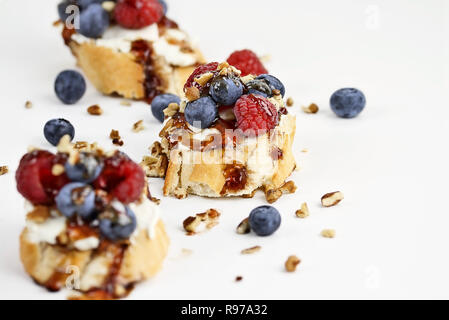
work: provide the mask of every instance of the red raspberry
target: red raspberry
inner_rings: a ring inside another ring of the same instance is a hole
[[[162,19],[164,12],[163,6],[161,4],[158,0],[119,0],[115,8],[114,13],[116,22],[121,26],[125,28],[132,29],[140,29],[142,28],[158,22]]]
[[[238,129],[243,131],[244,134],[248,136],[253,136],[266,133],[269,130],[275,128],[279,121],[279,116],[276,107],[267,99],[263,97],[251,94],[242,96],[236,103],[234,110],[235,116],[236,116]]]
[[[249,50],[242,50],[240,51],[235,51],[227,60],[228,63],[238,69],[242,72],[242,76],[245,76],[249,74],[252,74],[257,76],[263,74],[267,74],[268,72],[258,57],[253,51]]]
[[[64,174],[55,177],[52,173],[52,167],[56,164],[65,164],[67,156],[61,154],[55,155],[47,151],[37,150],[23,156],[16,172],[17,189],[25,198],[35,205],[52,205],[54,202],[54,198],[62,187],[69,182],[68,177]]]
[[[210,62],[212,63],[202,65],[196,68],[192,74],[191,74],[186,83],[184,87],[184,91],[186,91],[186,89],[190,87],[195,86],[199,89],[201,89],[201,86],[197,83],[196,83],[194,79],[205,73],[216,71],[217,68],[219,64],[218,62]]]
[[[124,153],[118,152],[113,156],[106,159],[105,158],[103,171],[94,183],[94,187],[105,190],[110,193],[110,195],[114,197],[123,203],[131,203],[138,200],[142,194],[145,186],[145,175],[141,167],[130,159]]]

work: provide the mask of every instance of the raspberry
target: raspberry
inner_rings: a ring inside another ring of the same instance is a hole
[[[257,56],[253,51],[249,50],[242,50],[240,51],[235,51],[227,60],[228,63],[238,69],[242,72],[242,76],[247,76],[245,75],[252,74],[257,76],[259,75],[268,73],[264,66]]]
[[[194,86],[198,88],[199,89],[201,89],[201,86],[197,83],[195,82],[195,78],[196,78],[201,75],[206,73],[216,71],[217,68],[219,64],[218,62],[213,62],[211,63],[202,65],[196,68],[192,74],[191,74],[186,83],[184,87],[184,92],[188,88]]]
[[[238,129],[248,136],[263,134],[267,131],[273,129],[278,124],[279,116],[276,107],[267,99],[261,96],[251,94],[242,96],[236,103],[234,110],[235,116],[236,116]]]
[[[158,22],[161,20],[164,14],[164,8],[158,0],[119,0],[115,8],[114,13],[116,22],[121,26],[125,28],[132,29],[140,29],[142,28]]]
[[[60,154],[56,155],[46,151],[37,150],[23,156],[16,172],[17,189],[25,198],[35,205],[52,205],[54,202],[54,198],[62,187],[68,183],[69,181],[65,173],[56,177],[52,173],[52,168],[54,164],[59,164],[64,165],[68,156]]]
[[[142,194],[145,184],[145,175],[141,167],[130,159],[125,153],[118,152],[110,158],[105,159],[103,171],[94,183],[94,187],[105,190],[108,192],[114,197],[123,203],[131,203],[138,200]]]

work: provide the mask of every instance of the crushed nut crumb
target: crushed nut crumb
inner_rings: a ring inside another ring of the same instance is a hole
[[[26,109],[31,109],[33,107],[33,103],[30,101],[26,101],[25,106]]]
[[[235,280],[237,282],[241,282],[243,279],[243,277],[241,276],[237,276]]]
[[[116,5],[117,4],[113,1],[105,1],[101,3],[102,6],[104,10],[106,10],[108,12],[113,12]]]
[[[255,247],[248,248],[241,251],[241,254],[246,255],[254,254],[255,253],[260,251],[261,250],[261,246],[253,246]]]
[[[284,194],[292,194],[296,192],[297,188],[297,187],[293,181],[290,181],[285,183],[278,189],[265,189],[265,193],[266,199],[270,204],[272,204],[279,200]]]
[[[294,105],[294,101],[292,97],[289,97],[286,102],[286,104],[288,107],[292,107]]]
[[[206,211],[207,212],[196,214],[196,216],[194,217],[188,217],[183,223],[184,228],[188,233],[188,235],[193,235],[197,233],[197,229],[202,222],[206,223],[206,229],[211,229],[217,225],[218,225],[218,219],[221,215],[217,210],[213,209],[210,209]]]
[[[170,103],[168,106],[163,112],[165,116],[170,117],[176,114],[179,110],[180,106],[176,103]]]
[[[120,105],[129,107],[130,106],[132,105],[130,101],[126,100],[122,100],[120,103]]]
[[[307,203],[303,203],[301,206],[301,209],[297,210],[296,212],[296,216],[299,218],[303,219],[309,217],[309,211]]]
[[[249,218],[245,218],[237,227],[237,233],[240,234],[246,234],[250,233],[251,229],[250,228],[249,222]]]
[[[137,121],[137,122],[133,124],[133,128],[132,130],[137,133],[142,131],[145,130],[145,126],[143,124],[144,121],[142,120],[141,120]]]
[[[308,153],[309,151],[309,150],[305,148],[306,149],[302,149],[301,152],[304,153]]]
[[[331,207],[335,206],[341,202],[344,198],[344,196],[342,192],[338,191],[336,192],[328,193],[324,195],[321,199],[322,206],[325,207]]]
[[[205,86],[214,76],[215,75],[211,72],[207,72],[209,73],[202,74],[201,76],[195,78],[194,81],[198,83],[201,86]]]
[[[314,103],[311,104],[307,107],[303,106],[302,109],[305,113],[310,114],[315,114],[319,111],[319,107]]]
[[[144,156],[140,164],[143,169],[148,177],[152,177],[161,178],[165,177],[166,172],[168,165],[168,160],[167,155],[163,153],[163,149],[161,144],[159,142],[155,142],[149,149],[151,153],[151,156]]]
[[[325,229],[321,232],[321,236],[325,238],[335,238],[336,234],[336,231],[332,229]]]
[[[110,133],[110,138],[112,139],[112,143],[115,145],[119,146],[123,146],[124,144],[123,140],[122,140],[118,130],[116,130],[112,129]]]
[[[56,176],[60,176],[61,175],[65,172],[65,169],[63,165],[59,164],[55,164],[54,166],[53,164],[52,171],[52,175]]]
[[[90,115],[99,116],[103,114],[103,112],[102,108],[98,105],[93,105],[89,107],[88,107],[87,111]]]
[[[275,90],[272,90],[273,95],[277,96],[281,95],[281,91],[277,89],[273,89]]]
[[[196,232],[196,228],[200,225],[201,221],[201,219],[197,216],[193,217],[191,216],[184,220],[183,225],[184,229],[188,232],[190,233],[194,233]]]
[[[296,271],[297,267],[301,262],[301,261],[297,256],[293,255],[289,257],[285,263],[285,268],[287,272],[291,272],[291,273]]]
[[[0,176],[7,174],[9,171],[9,170],[8,166],[1,166],[0,169]]]

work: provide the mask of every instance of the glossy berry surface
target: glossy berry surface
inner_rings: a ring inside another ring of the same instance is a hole
[[[100,217],[100,221],[99,228],[102,235],[106,238],[112,241],[115,241],[129,238],[136,228],[137,224],[136,218],[134,212],[127,206],[118,203],[111,206],[104,215],[104,217]]]
[[[85,153],[79,153],[79,160],[76,164],[72,164],[68,162],[65,165],[65,171],[68,177],[71,181],[76,182],[90,183],[97,179],[101,172],[103,168],[103,163],[99,161],[96,157],[91,154]]]
[[[160,21],[164,15],[164,9],[162,4],[157,0],[119,0],[115,7],[114,14],[116,22],[121,26],[125,28],[132,29],[140,29]]]
[[[165,16],[167,14],[168,8],[167,2],[164,0],[159,0],[159,1],[163,8],[163,15]]]
[[[37,150],[23,156],[20,162],[15,176],[17,185],[17,189],[22,196],[23,196],[34,205],[50,205],[54,203],[54,198],[61,188],[69,182],[69,180],[65,174],[54,176],[52,172],[53,165],[58,164],[62,165],[66,162],[66,158],[61,155],[55,155],[47,151]]]
[[[142,194],[145,186],[145,175],[141,167],[130,159],[127,155],[121,152],[116,152],[114,155],[104,160],[104,167],[99,177],[94,182],[95,187],[106,191],[116,199],[124,203],[131,203],[138,200]]]
[[[84,94],[86,90],[86,83],[84,77],[78,72],[74,70],[65,70],[58,75],[55,81],[54,87],[57,97],[65,104],[73,104],[77,102],[81,99]]]
[[[231,54],[227,61],[231,65],[235,67],[241,71],[243,77],[250,74],[257,75],[264,74],[268,73],[267,69],[264,66],[258,57],[253,51],[249,50],[240,50],[242,51],[237,51]]]
[[[268,97],[272,97],[273,95],[271,87],[264,80],[258,79],[254,79],[256,80],[249,81],[246,85],[249,94],[251,94],[260,95],[266,98]]]
[[[270,87],[273,90],[279,90],[282,96],[283,97],[284,97],[286,92],[285,87],[281,81],[277,78],[271,75],[265,74],[258,76],[256,79],[265,81]]]
[[[64,186],[56,197],[55,199],[56,205],[58,209],[65,217],[70,218],[74,217],[76,214],[83,219],[87,220],[92,219],[95,211],[95,194],[91,186],[81,183],[76,182],[74,183],[70,183]]]
[[[68,121],[64,119],[52,119],[45,124],[43,132],[45,137],[50,144],[57,146],[61,138],[66,135],[70,136],[71,140],[75,137],[75,130],[72,124]]]
[[[181,100],[177,95],[171,94],[163,94],[156,96],[153,100],[151,104],[151,110],[154,117],[160,122],[164,122],[164,120],[165,116],[163,111],[172,103],[176,103],[179,105],[181,101]]]
[[[90,5],[95,4],[102,4],[100,3],[107,1],[105,0],[77,0],[78,3],[82,10],[83,10],[87,9]]]
[[[255,232],[259,236],[269,236],[275,233],[279,228],[281,224],[281,216],[278,210],[271,206],[262,206],[254,209],[251,213],[249,217],[249,222],[251,230]]]
[[[108,12],[103,8],[101,4],[95,3],[90,5],[84,10],[80,14],[80,28],[78,32],[86,37],[96,39],[101,37],[109,26],[109,20],[110,20]]]
[[[197,128],[204,129],[209,127],[215,122],[218,117],[218,107],[214,100],[211,97],[207,96],[194,101],[188,102],[184,112],[186,120],[189,124]]]
[[[198,89],[202,89],[200,85],[196,82],[195,83],[195,78],[197,78],[204,74],[209,73],[207,72],[212,72],[216,71],[219,64],[218,62],[210,62],[212,63],[202,65],[196,68],[192,74],[190,76],[186,82],[185,87],[184,85],[184,90],[185,92],[187,88],[194,86],[198,88]]]
[[[239,79],[234,78],[220,77],[213,80],[210,86],[209,93],[213,100],[218,104],[227,106],[232,105],[240,98],[243,93],[243,85]]]
[[[261,96],[251,94],[242,96],[236,103],[234,109],[235,117],[236,115],[238,129],[242,130],[245,135],[252,136],[263,134],[272,129],[278,124],[279,116],[276,107],[267,99]]]
[[[364,109],[366,105],[366,99],[364,94],[360,90],[353,88],[346,88],[336,91],[332,96],[330,102],[331,108],[335,114],[339,117],[348,119],[357,117]]]

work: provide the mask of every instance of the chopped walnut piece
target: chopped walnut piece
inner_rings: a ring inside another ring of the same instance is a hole
[[[243,279],[243,277],[241,276],[237,276],[235,280],[237,282],[241,282]]]
[[[145,126],[143,124],[144,121],[143,120],[139,120],[139,121],[133,124],[133,128],[132,130],[137,133],[142,131],[145,130]]]
[[[89,147],[89,143],[85,141],[77,141],[76,143],[75,141],[74,148],[78,150],[87,149]]]
[[[183,225],[184,229],[188,232],[191,233],[195,233],[197,228],[200,224],[201,222],[201,218],[197,216],[193,217],[188,217],[188,218],[184,220]]]
[[[321,202],[323,207],[331,207],[335,206],[341,202],[344,198],[344,196],[342,192],[336,191],[338,192],[334,192],[326,194],[321,198]]]
[[[296,192],[297,188],[297,187],[293,181],[288,181],[280,187],[280,191],[281,190],[283,194],[292,194]]]
[[[301,206],[301,209],[300,209],[296,211],[296,215],[298,218],[302,218],[302,219],[306,218],[310,215],[307,203],[303,203]]]
[[[237,233],[240,234],[246,234],[250,233],[251,229],[250,230],[249,219],[250,218],[246,218],[238,225],[237,229]]]
[[[151,156],[144,156],[140,164],[143,169],[148,177],[154,177],[161,178],[165,177],[166,172],[168,165],[168,160],[167,156],[163,152],[162,146],[159,142],[155,142],[150,148]]]
[[[297,256],[293,255],[289,257],[285,263],[285,268],[287,272],[291,272],[291,273],[296,271],[297,267],[301,262],[301,261]]]
[[[25,106],[26,109],[31,109],[33,107],[33,103],[30,101],[26,101]]]
[[[53,164],[52,171],[52,175],[56,176],[60,176],[61,175],[65,172],[65,169],[63,165],[59,164],[55,164],[54,166]]]
[[[99,116],[103,114],[103,112],[102,108],[98,105],[93,105],[89,107],[88,107],[87,111],[90,115]]]
[[[112,139],[112,143],[115,145],[119,146],[123,146],[124,144],[123,140],[122,140],[118,130],[116,130],[112,129],[110,133],[110,138]]]
[[[265,193],[266,199],[270,204],[274,203],[279,200],[282,196],[284,194],[291,194],[296,192],[297,188],[297,187],[293,181],[291,181],[284,183],[280,188],[276,189],[265,189]]]
[[[113,12],[116,5],[115,1],[103,1],[101,4],[104,10],[106,10],[108,12]]]
[[[193,80],[198,83],[201,86],[205,86],[214,76],[215,75],[211,72],[210,72],[203,74]]]
[[[294,101],[292,97],[289,97],[286,102],[286,104],[288,107],[292,107],[294,105]]]
[[[281,95],[281,91],[277,89],[273,89],[275,90],[272,90],[272,92],[274,96],[278,96]]]
[[[8,166],[1,166],[0,169],[0,176],[7,174],[9,171],[9,170]]]
[[[305,113],[310,114],[315,114],[319,111],[319,107],[314,103],[311,104],[307,107],[303,106],[302,109]]]
[[[120,105],[129,107],[130,106],[132,105],[130,101],[126,100],[122,100],[120,103]]]
[[[185,95],[188,101],[194,101],[199,99],[200,97],[200,93],[199,89],[193,86],[192,87],[188,87],[186,90]]]
[[[254,254],[255,253],[260,251],[261,250],[261,246],[253,246],[255,247],[248,248],[241,251],[241,254],[246,255]]]
[[[58,152],[62,153],[66,153],[69,155],[68,162],[71,164],[75,164],[77,161],[79,157],[79,151],[75,149],[73,144],[71,142],[71,137],[68,135],[64,135],[60,140],[57,146],[57,148]]]
[[[163,112],[165,116],[170,117],[176,114],[179,110],[180,106],[176,103],[170,103],[168,106]]]
[[[336,234],[336,231],[332,229],[325,229],[321,232],[321,236],[325,238],[335,238]]]

